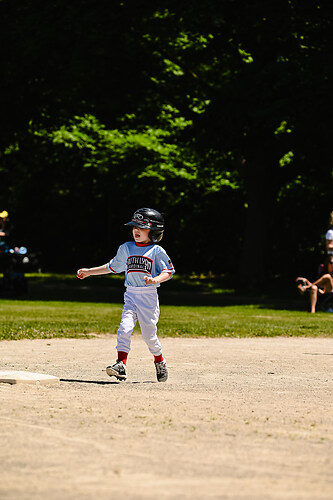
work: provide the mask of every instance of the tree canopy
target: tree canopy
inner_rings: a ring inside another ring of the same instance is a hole
[[[276,275],[288,277],[319,262],[323,252],[323,237],[332,203],[332,155],[330,147],[332,67],[329,63],[331,51],[332,8],[328,1],[257,1],[240,6],[233,0],[204,0],[198,5],[189,2],[99,1],[48,2],[21,0],[17,2],[2,0],[0,4],[2,78],[1,99],[0,177],[2,182],[1,208],[9,211],[21,242],[43,252],[46,267],[59,270],[82,265],[93,265],[110,258],[127,235],[121,227],[139,206],[152,206],[166,214],[167,226],[164,242],[179,271],[197,271],[229,274],[240,282],[255,286]]]

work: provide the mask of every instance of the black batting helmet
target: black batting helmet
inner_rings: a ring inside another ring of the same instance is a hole
[[[131,221],[124,225],[130,226],[134,226],[139,227],[145,229],[150,229],[149,236],[150,240],[154,243],[160,242],[163,236],[164,228],[164,219],[162,215],[157,211],[153,209],[149,208],[141,208],[136,210],[132,217]]]

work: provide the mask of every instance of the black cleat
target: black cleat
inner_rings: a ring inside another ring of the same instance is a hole
[[[118,380],[125,381],[127,377],[127,372],[126,367],[122,361],[117,361],[115,364],[106,368],[106,373],[110,376],[115,376]]]
[[[155,363],[156,373],[158,382],[165,382],[168,378],[168,372],[167,365],[165,360],[163,360],[163,361]]]

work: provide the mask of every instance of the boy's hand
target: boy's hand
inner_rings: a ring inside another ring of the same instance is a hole
[[[171,273],[169,272],[163,271],[161,274],[153,278],[150,274],[150,276],[146,276],[143,278],[146,284],[146,285],[155,284],[159,284],[169,279],[170,279]]]
[[[143,278],[146,284],[146,285],[155,284],[159,282],[154,278],[150,276],[146,276]]]
[[[85,277],[89,276],[89,269],[85,268],[83,268],[78,270],[76,276],[77,274],[77,278],[82,279],[87,278]]]

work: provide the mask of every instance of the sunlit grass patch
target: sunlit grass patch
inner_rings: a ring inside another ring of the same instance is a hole
[[[310,314],[306,312],[269,309],[258,305],[212,306],[184,306],[162,305],[158,331],[159,336],[252,337],[263,336],[267,337],[282,336],[328,336],[333,334],[333,314],[325,313]],[[117,304],[82,302],[11,300],[0,300],[1,320],[0,340],[30,338],[75,337],[82,337],[101,334],[115,334],[121,318],[122,304]],[[137,325],[136,331],[140,331]]]
[[[165,307],[159,325],[160,334],[172,336],[176,335],[218,337],[251,337],[264,336],[268,337],[281,336],[326,336],[333,335],[333,315],[328,313],[320,313],[313,315],[306,312],[264,309],[259,305],[243,305],[241,306],[215,307],[183,307],[171,306]]]

